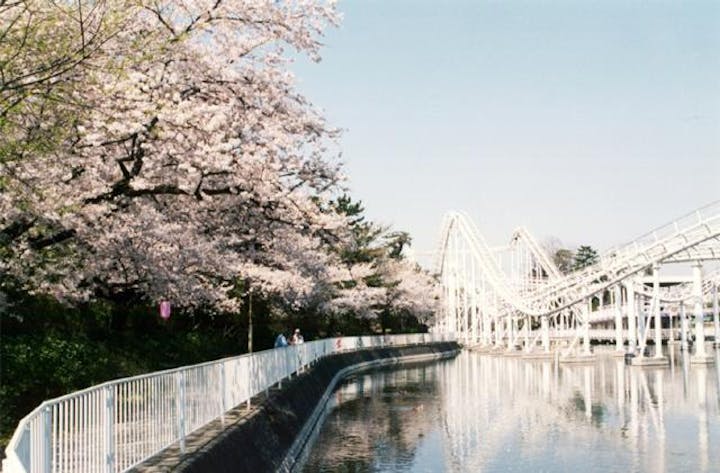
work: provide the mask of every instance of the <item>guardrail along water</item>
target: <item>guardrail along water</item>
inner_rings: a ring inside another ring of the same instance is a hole
[[[183,450],[186,436],[232,409],[294,374],[323,357],[341,352],[380,347],[409,345],[455,340],[451,334],[408,334],[397,335],[331,338],[143,375],[111,381],[44,402],[21,420],[6,450],[7,457],[3,462],[3,471],[7,473],[105,472],[122,472],[177,442]]]

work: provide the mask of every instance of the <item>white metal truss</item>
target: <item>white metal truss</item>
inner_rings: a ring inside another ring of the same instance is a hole
[[[436,329],[458,333],[459,338],[467,342],[513,349],[523,344],[528,351],[540,341],[547,352],[550,338],[570,338],[570,349],[581,339],[587,351],[591,335],[597,339],[589,324],[604,320],[598,312],[611,310],[616,327],[612,331],[618,344],[627,340],[633,349],[637,343],[642,348],[647,337],[652,316],[657,342],[661,340],[661,309],[671,304],[692,306],[697,320],[703,309],[703,301],[716,297],[720,271],[709,274],[703,279],[702,270],[693,273],[693,283],[662,290],[657,275],[661,264],[695,262],[699,269],[701,261],[720,260],[720,200],[656,229],[624,245],[612,249],[602,255],[597,264],[563,275],[526,228],[514,230],[509,246],[490,247],[470,217],[461,212],[449,212],[443,221],[440,242],[436,255],[435,268],[443,285],[446,306]],[[652,291],[639,282],[639,275],[645,271],[654,271]]]

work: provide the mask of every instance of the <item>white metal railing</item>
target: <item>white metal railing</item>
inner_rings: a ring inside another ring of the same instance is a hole
[[[239,405],[323,357],[340,352],[376,347],[408,345],[455,340],[453,333],[419,334],[331,338],[184,367],[111,381],[44,402],[21,420],[6,450],[7,457],[2,464],[5,473],[114,472],[124,471],[178,441],[182,450],[187,435]]]
[[[602,258],[606,259],[611,258],[616,258],[620,255],[627,254],[632,254],[636,252],[638,248],[648,247],[664,239],[682,233],[686,228],[690,228],[698,224],[701,224],[720,215],[720,201],[715,201],[680,217],[671,222],[658,227],[636,238],[632,241],[609,249],[603,254]]]

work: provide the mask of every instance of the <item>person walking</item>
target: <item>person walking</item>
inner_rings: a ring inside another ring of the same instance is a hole
[[[288,342],[284,334],[282,332],[275,338],[274,348],[277,348],[284,347],[288,346]]]
[[[304,338],[301,333],[299,328],[296,328],[291,338],[291,339],[290,343],[294,345],[300,344],[304,343]]]

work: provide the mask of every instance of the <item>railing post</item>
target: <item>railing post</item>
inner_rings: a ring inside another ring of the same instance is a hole
[[[114,429],[115,405],[114,386],[105,386],[105,411],[104,415],[105,445],[105,471],[108,473],[114,472],[115,468],[115,452]]]
[[[40,471],[44,473],[50,473],[52,470],[52,407],[48,405],[43,409],[43,443],[42,447],[43,463]]]
[[[225,418],[225,413],[227,410],[226,382],[226,368],[227,362],[222,362],[220,365],[221,369],[220,376],[220,396],[221,394],[220,403],[220,411],[221,422],[224,426]]]
[[[176,380],[176,411],[178,434],[180,445],[180,449],[182,453],[185,453],[185,415],[186,411],[185,388],[185,371],[178,371],[175,376]]]

